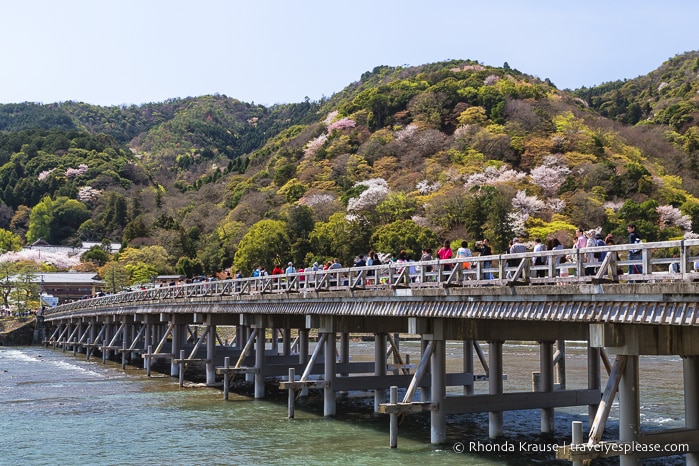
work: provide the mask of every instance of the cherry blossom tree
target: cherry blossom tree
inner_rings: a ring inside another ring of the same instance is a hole
[[[316,153],[325,143],[327,141],[328,135],[324,133],[313,139],[309,141],[306,145],[304,149],[304,156],[310,157],[314,157]]]
[[[469,190],[474,187],[478,187],[486,185],[494,186],[495,185],[505,183],[516,183],[526,178],[526,174],[513,169],[509,169],[504,165],[499,168],[491,166],[486,167],[483,172],[473,174],[468,177],[465,183],[465,188]]]
[[[388,183],[382,178],[375,178],[356,183],[354,187],[364,186],[367,188],[357,197],[349,199],[347,207],[348,214],[356,214],[364,210],[376,207],[379,203],[385,199],[389,192]]]
[[[70,168],[66,169],[65,176],[68,178],[73,178],[84,174],[87,173],[88,169],[88,165],[86,164],[80,164],[77,169],[73,168]]]
[[[353,128],[356,126],[356,122],[349,118],[343,118],[334,122],[328,126],[328,134],[332,134],[335,131],[339,130],[343,130]]]
[[[542,165],[531,170],[530,177],[533,183],[539,186],[543,189],[546,196],[551,197],[555,196],[568,175],[570,174],[570,169],[566,166],[564,161],[561,157],[550,155],[544,157]]]
[[[691,231],[691,218],[687,215],[682,214],[680,210],[670,205],[657,206],[656,210],[658,217],[659,228],[662,230],[669,227],[678,227],[685,231]]]

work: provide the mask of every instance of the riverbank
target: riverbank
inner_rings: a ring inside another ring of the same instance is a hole
[[[33,340],[36,323],[36,317],[19,318],[13,317],[4,317],[0,319],[0,345],[5,346],[24,346],[31,345]]]

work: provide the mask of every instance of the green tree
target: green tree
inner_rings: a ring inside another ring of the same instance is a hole
[[[33,207],[29,215],[29,228],[26,234],[28,243],[31,243],[41,238],[49,239],[51,235],[51,223],[53,219],[54,211],[54,203],[50,196],[45,196],[42,200]]]
[[[375,250],[383,252],[390,252],[397,256],[399,251],[404,250],[414,258],[418,258],[422,249],[427,247],[436,248],[439,244],[439,240],[433,231],[425,227],[419,226],[412,220],[399,220],[377,228],[371,238],[371,244]]]
[[[107,262],[107,263],[98,269],[99,276],[106,284],[106,288],[109,292],[114,293],[122,290],[130,284],[129,273],[126,269],[123,263],[116,261]]]
[[[4,253],[10,251],[19,251],[22,245],[21,238],[17,235],[9,231],[4,229],[0,229],[0,252]]]
[[[252,272],[253,268],[258,265],[262,265],[271,271],[273,264],[286,262],[290,258],[289,247],[289,239],[287,231],[287,223],[280,220],[261,220],[254,224],[243,237],[239,243],[234,258],[234,262],[237,268],[243,271]]]
[[[359,221],[348,221],[344,212],[337,212],[330,217],[327,222],[317,222],[310,237],[313,252],[318,258],[325,259],[338,257],[343,265],[351,263],[355,256],[359,254],[365,254],[368,248],[369,242],[368,230],[367,226]]]
[[[383,223],[388,223],[400,220],[406,220],[411,218],[417,210],[417,203],[415,199],[402,192],[392,191],[387,196],[376,208],[377,218],[381,219]]]
[[[102,246],[93,246],[87,251],[82,254],[80,258],[81,262],[91,262],[95,264],[100,267],[106,264],[110,259],[110,255],[104,250]]]

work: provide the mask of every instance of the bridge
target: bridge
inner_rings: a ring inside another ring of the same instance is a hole
[[[627,445],[686,444],[688,464],[699,464],[699,274],[692,265],[699,260],[699,239],[650,243],[401,263],[159,287],[109,295],[59,305],[46,311],[43,319],[53,329],[45,343],[91,357],[98,350],[104,359],[121,356],[122,364],[140,357],[149,376],[154,362],[169,362],[171,375],[183,381],[186,369],[199,365],[204,368],[207,386],[222,383],[226,400],[232,378],[240,376],[254,383],[255,398],[265,396],[265,377],[281,378],[280,387],[289,391],[289,417],[293,417],[295,395],[310,389],[322,389],[325,416],[335,416],[337,393],[353,390],[373,391],[375,410],[390,416],[390,445],[397,446],[397,416],[419,412],[430,412],[432,444],[446,442],[446,415],[488,411],[490,438],[504,437],[503,411],[540,408],[542,432],[553,432],[555,407],[589,406],[589,434],[584,443],[580,424],[573,427],[573,447],[558,450],[558,456],[576,462],[621,453],[621,464],[636,464],[639,459],[668,454],[654,449],[624,449]],[[639,358],[648,355],[679,355],[683,357],[685,428],[642,433],[639,393]],[[538,343],[540,370],[531,391],[504,392],[503,343],[514,340]],[[565,381],[565,341],[587,341],[588,384],[586,389],[567,389]],[[374,340],[374,362],[350,361],[352,334],[371,335]],[[613,399],[619,394],[619,441],[599,449]],[[463,370],[450,374],[446,368],[446,342],[463,342]],[[416,364],[401,354],[399,335],[419,335],[422,351]],[[479,381],[487,382],[488,394],[474,394],[474,384]],[[219,335],[225,327],[235,333],[229,342]],[[447,393],[447,387],[463,387],[462,394]],[[533,265],[535,257],[544,257],[544,265]],[[602,368],[608,376],[602,388]],[[310,352],[312,336],[318,341]],[[487,344],[487,357],[480,344]]]

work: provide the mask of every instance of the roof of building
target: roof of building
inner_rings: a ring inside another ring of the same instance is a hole
[[[38,273],[34,275],[34,281],[39,282],[43,281],[44,284],[83,284],[87,283],[94,284],[104,284],[104,282],[98,279],[98,275],[94,272],[90,273],[64,272],[48,272],[46,273]]]

